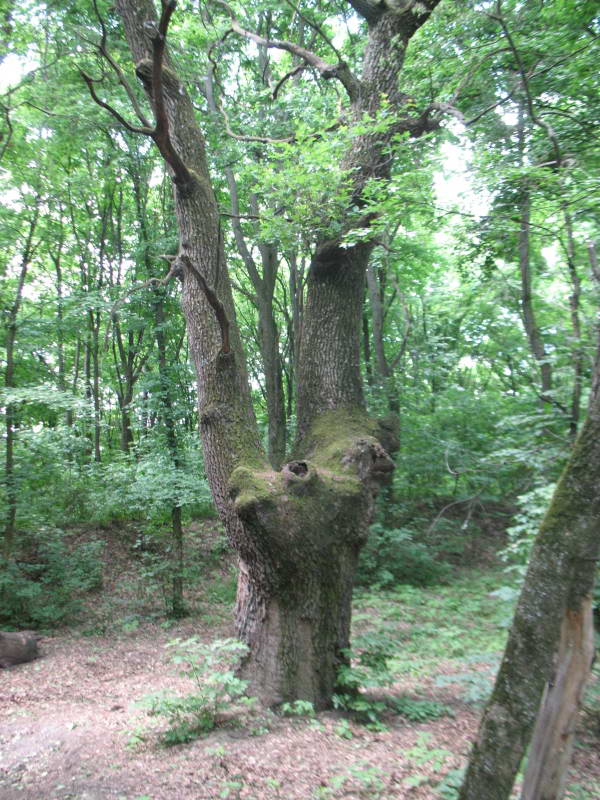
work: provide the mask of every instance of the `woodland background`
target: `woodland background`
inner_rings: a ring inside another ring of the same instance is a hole
[[[372,213],[377,246],[366,274],[361,363],[369,414],[400,421],[393,485],[383,490],[358,572],[358,591],[384,602],[388,592],[460,586],[467,567],[487,573],[508,618],[538,528],[586,411],[594,360],[600,283],[597,249],[599,229],[599,24],[596,3],[559,0],[525,3],[443,2],[410,44],[403,73],[409,104],[430,109],[437,128],[417,137],[397,136],[392,181],[369,184],[360,214]],[[130,103],[114,75],[131,68],[116,16],[108,3],[20,3],[0,2],[0,193],[0,292],[4,468],[0,499],[3,524],[0,622],[5,629],[27,626],[47,631],[66,625],[103,635],[116,615],[125,627],[200,614],[209,589],[219,602],[233,602],[236,566],[218,524],[202,466],[195,389],[176,280],[163,281],[177,247],[171,184],[156,150],[93,103],[81,73],[107,79],[95,90],[126,117]],[[337,213],[351,202],[340,156],[356,133],[386,128],[386,102],[375,120],[349,123],[338,91],[288,54],[225,35],[231,19],[221,3],[180,2],[169,36],[171,56],[191,95],[205,134],[256,412],[272,464],[279,466],[295,434],[295,370],[311,247],[331,229]],[[291,40],[354,65],[361,58],[361,23],[346,3],[279,4],[258,0],[233,7],[247,27],[271,39]],[[91,611],[115,546],[130,559],[139,594]],[[97,54],[106,42],[117,67],[112,72]],[[355,227],[345,234],[348,247],[366,232]]]

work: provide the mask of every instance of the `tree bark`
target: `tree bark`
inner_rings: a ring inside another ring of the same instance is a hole
[[[241,674],[249,680],[249,691],[269,705],[303,697],[320,709],[330,703],[338,669],[349,643],[352,585],[358,554],[365,538],[378,481],[390,474],[391,461],[378,441],[378,427],[368,419],[364,408],[359,366],[360,325],[366,266],[373,245],[366,242],[344,250],[338,241],[320,241],[311,264],[298,369],[298,436],[295,459],[273,472],[259,442],[219,229],[219,213],[209,177],[202,134],[196,124],[190,100],[167,59],[162,65],[162,98],[153,96],[156,86],[156,52],[162,43],[154,32],[154,51],[147,34],[156,18],[150,0],[116,0],[138,73],[153,104],[157,126],[153,136],[171,169],[180,239],[178,263],[183,277],[183,301],[192,358],[198,378],[199,414],[206,470],[213,497],[241,562],[235,625],[250,649]],[[398,108],[406,130],[413,124],[400,110],[404,99],[396,86],[408,39],[426,19],[438,0],[431,0],[401,15],[387,9],[370,29],[364,64],[363,90],[353,107],[354,114],[375,113],[384,93]],[[367,180],[389,175],[388,145],[395,130],[357,138],[346,165],[353,175],[356,200]]]
[[[571,678],[566,665],[566,653],[574,653],[574,661],[585,660],[586,645],[578,630],[584,622],[595,579],[600,549],[598,518],[600,511],[600,348],[596,361],[588,415],[574,445],[571,456],[558,485],[536,541],[504,655],[491,698],[485,710],[459,800],[508,800],[520,764],[530,739],[545,688],[552,707],[560,709],[560,720],[574,713],[582,676]],[[562,629],[565,645],[557,659]],[[551,765],[543,764],[542,771],[546,774]],[[562,687],[562,696],[556,698],[558,686]],[[583,643],[568,645],[569,638]]]
[[[573,748],[578,713],[595,654],[592,597],[588,596],[577,610],[567,611],[563,621],[554,680],[546,685],[529,750],[527,770],[524,778],[521,800],[561,800],[564,794]]]

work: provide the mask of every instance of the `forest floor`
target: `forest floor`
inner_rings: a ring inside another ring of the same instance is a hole
[[[132,558],[128,535],[114,530],[102,534],[107,540],[103,589],[88,600],[80,624],[42,639],[40,660],[0,672],[0,800],[214,800],[225,798],[300,800],[377,798],[452,799],[476,731],[482,701],[489,689],[505,633],[506,607],[489,593],[501,582],[497,566],[460,571],[450,585],[426,588],[400,587],[393,592],[359,593],[355,605],[355,634],[382,636],[394,643],[393,682],[383,693],[399,700],[401,713],[385,713],[383,730],[369,730],[341,712],[325,712],[312,717],[289,717],[258,711],[230,715],[205,737],[169,748],[160,743],[166,720],[150,715],[139,703],[146,695],[164,690],[176,695],[191,691],[190,680],[176,673],[167,644],[177,637],[195,636],[206,642],[233,636],[231,617],[232,573],[213,563],[196,593],[188,598],[193,614],[175,623],[161,616],[159,591],[148,595],[148,569]],[[596,680],[582,716],[567,798],[574,800],[600,798],[600,707]],[[209,527],[214,551],[220,547],[218,529]],[[197,535],[206,537],[206,525]]]

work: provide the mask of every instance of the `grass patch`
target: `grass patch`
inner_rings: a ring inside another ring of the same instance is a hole
[[[510,606],[489,595],[504,581],[502,569],[489,571],[470,570],[459,576],[450,585],[425,588],[410,586],[399,586],[392,590],[362,593],[356,597],[354,619],[355,635],[376,632],[385,636],[393,647],[394,653],[388,661],[389,668],[396,675],[415,676],[435,676],[443,669],[444,673],[465,673],[465,663],[488,663],[504,649],[507,633],[505,622]]]

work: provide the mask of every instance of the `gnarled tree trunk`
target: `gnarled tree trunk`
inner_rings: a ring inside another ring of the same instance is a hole
[[[173,4],[165,4],[159,25],[150,0],[116,0],[137,71],[153,104],[156,128],[143,125],[142,132],[152,136],[172,172],[180,245],[176,268],[183,274],[183,302],[192,356],[198,378],[200,427],[206,470],[213,497],[241,562],[236,619],[239,635],[251,648],[242,672],[250,682],[250,691],[269,705],[302,697],[321,709],[330,703],[338,666],[349,643],[352,586],[358,553],[365,539],[377,484],[391,472],[392,463],[378,440],[379,429],[365,414],[359,368],[359,340],[366,267],[373,244],[368,242],[345,248],[338,239],[319,242],[310,268],[298,368],[298,435],[294,460],[274,472],[259,443],[221,238],[218,210],[205,159],[204,142],[186,92],[162,51]],[[369,34],[362,81],[350,77],[346,66],[341,64],[323,77],[339,77],[351,96],[353,114],[376,113],[383,94],[397,109],[399,121],[386,132],[358,137],[346,162],[354,183],[354,203],[360,203],[361,190],[370,178],[386,178],[390,168],[388,147],[393,134],[406,129],[415,134],[427,128],[427,117],[414,121],[402,112],[405,98],[398,89],[398,76],[409,39],[426,19],[439,0],[428,0],[398,13],[386,4],[351,3],[360,12],[368,12]]]

